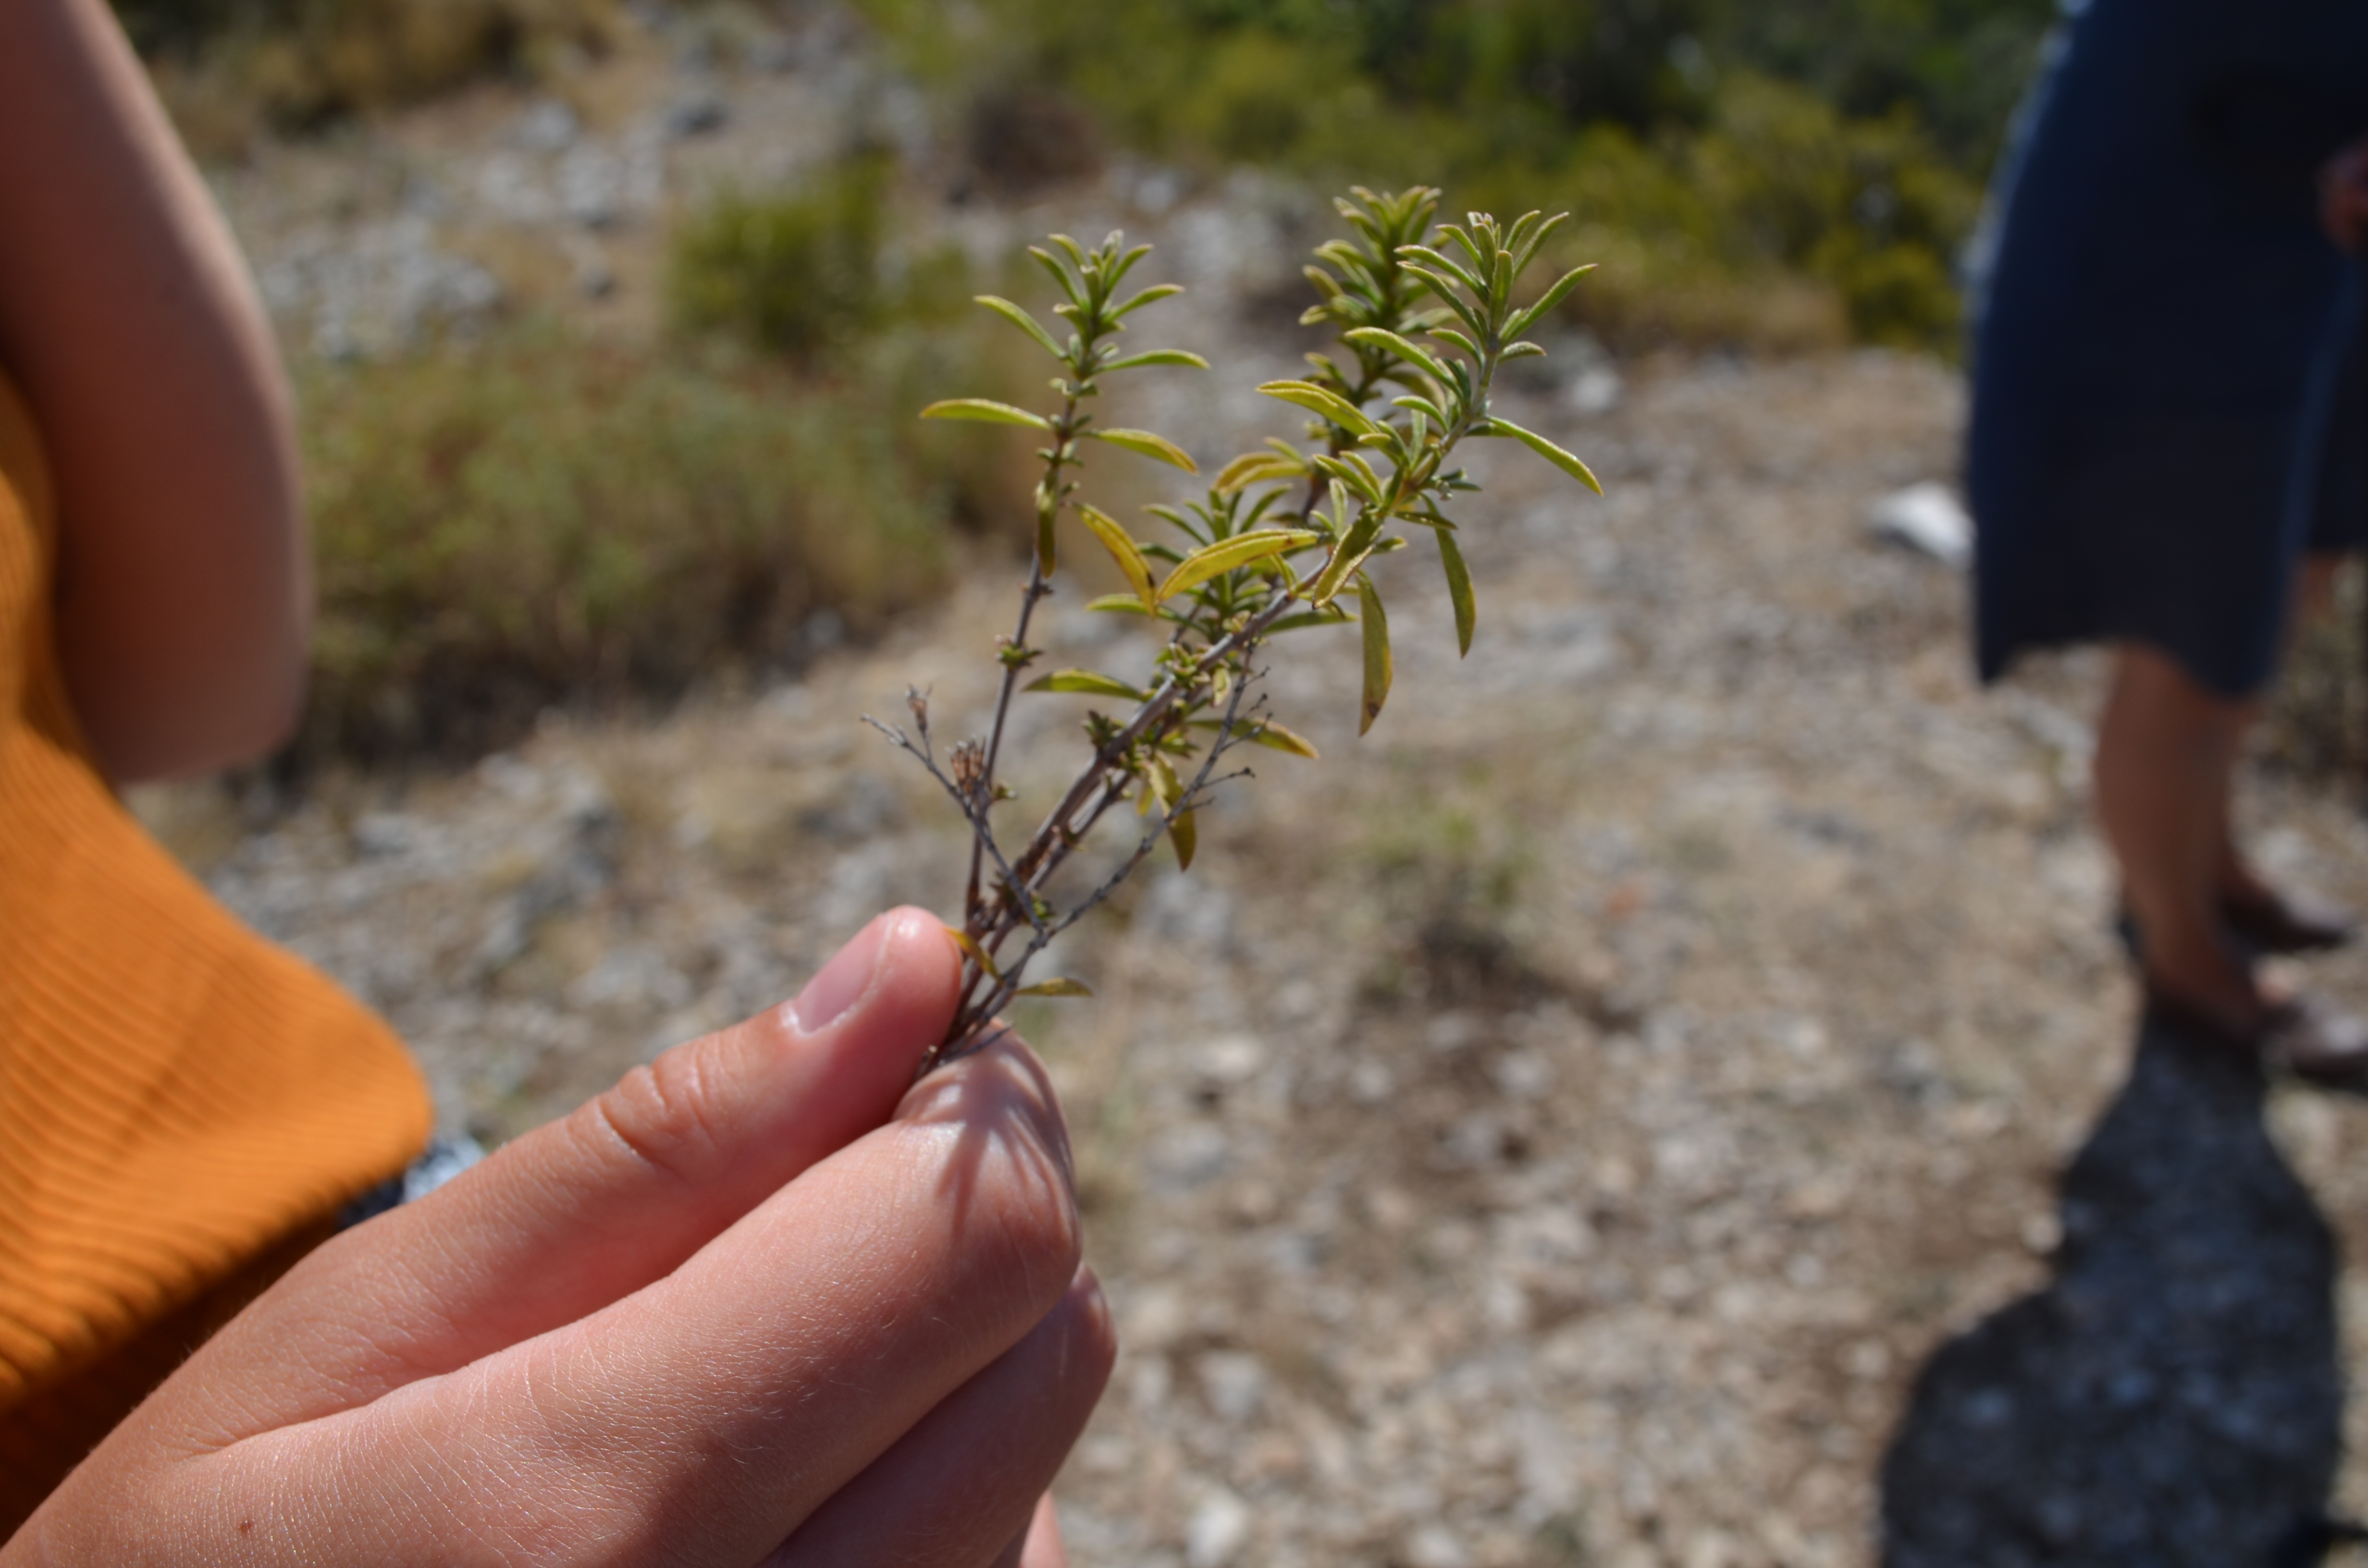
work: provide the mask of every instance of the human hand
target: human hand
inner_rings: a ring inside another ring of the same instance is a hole
[[[2320,219],[2325,231],[2337,246],[2348,254],[2358,255],[2368,239],[2368,137],[2341,149],[2322,166],[2319,180]]]
[[[1058,1534],[1030,1514],[1099,1396],[1115,1348],[1097,1284],[1081,1265],[1066,1134],[1041,1064],[1009,1038],[908,1087],[916,1063],[953,1016],[960,959],[933,917],[905,909],[878,917],[787,1006],[675,1049],[573,1114],[518,1140],[428,1198],[351,1230],[319,1249],[208,1343],[98,1449],[0,1553],[0,1564],[928,1564],[956,1568],[1058,1568]]]

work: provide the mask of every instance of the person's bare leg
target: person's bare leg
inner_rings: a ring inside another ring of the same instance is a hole
[[[2143,935],[2143,965],[2154,989],[2241,1034],[2257,1027],[2268,1006],[2248,965],[2230,949],[2221,930],[2217,909],[2221,877],[2236,858],[2228,820],[2231,778],[2242,739],[2259,704],[2230,700],[2199,685],[2169,656],[2140,643],[2118,647],[2114,677],[2099,735],[2093,775],[2100,824],[2122,869],[2128,904]]]
[[[2214,885],[2219,899],[2226,903],[2270,909],[2282,903],[2284,896],[2260,876],[2236,840],[2232,806],[2233,767],[2220,777],[2216,812],[2219,826]],[[2336,551],[2305,554],[2297,575],[2289,625],[2290,633],[2328,613],[2333,603],[2333,581],[2344,557]]]

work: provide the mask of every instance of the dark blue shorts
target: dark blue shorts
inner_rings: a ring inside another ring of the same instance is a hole
[[[2022,650],[2100,640],[2135,640],[2165,649],[2203,683],[2234,698],[2258,692],[2272,676],[2295,563],[2305,550],[2351,548],[2368,535],[2368,383],[2362,270],[2324,238],[2316,221],[2316,171],[2331,153],[2368,130],[2368,5],[2355,0],[2089,0],[2032,101],[1994,197],[1998,220],[1981,286],[1965,483],[1975,516],[1977,653],[1982,676],[1995,679]]]

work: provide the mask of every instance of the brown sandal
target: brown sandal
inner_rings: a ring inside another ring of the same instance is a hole
[[[2352,912],[2331,901],[2305,891],[2272,889],[2262,903],[2243,903],[2223,897],[2218,911],[2228,928],[2263,954],[2291,955],[2331,949],[2350,943],[2358,932],[2358,920]]]
[[[2338,1007],[2317,993],[2304,992],[2271,1006],[2251,1028],[2234,1028],[2191,1004],[2147,984],[2145,1006],[2150,1022],[2168,1027],[2189,1038],[2241,1052],[2264,1066],[2325,1087],[2368,1088],[2368,1021]]]
[[[2328,950],[2347,945],[2358,935],[2359,921],[2352,912],[2331,901],[2305,892],[2279,889],[2263,903],[2248,903],[2223,898],[2216,907],[2223,925],[2260,956],[2290,956]],[[2143,934],[2125,903],[2117,909],[2112,931],[2132,959],[2143,960]]]

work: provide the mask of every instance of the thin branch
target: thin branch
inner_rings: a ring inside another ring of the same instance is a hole
[[[985,832],[984,826],[974,815],[970,799],[957,784],[939,768],[926,745],[917,745],[899,728],[884,723],[869,714],[861,715],[862,722],[875,729],[897,747],[917,759],[931,778],[942,787],[973,827],[974,835]]]
[[[983,847],[985,854],[991,856],[1008,884],[1017,885],[1018,878],[996,843],[981,809],[973,805],[973,798],[939,767],[927,745],[916,746],[901,729],[883,723],[867,713],[862,721],[884,735],[891,743],[916,757],[961,809],[973,829],[973,855]],[[1040,932],[1045,929],[1044,916],[1030,902],[1022,911]]]
[[[993,804],[994,783],[1011,700],[1027,661],[1027,637],[1036,605],[1053,591],[1046,578],[1042,551],[1031,546],[1030,567],[999,685],[996,707],[985,745],[982,780],[982,816]],[[1073,452],[1078,398],[1074,389],[1065,398],[1063,413],[1056,422],[1043,484],[1045,497],[1057,509],[1060,503],[1059,475]],[[965,923],[975,938],[982,912],[980,892],[981,858],[978,846],[973,844],[965,897]]]
[[[1139,707],[1130,722],[1098,750],[1091,763],[1036,831],[1017,864],[1030,875],[1058,833],[1091,794],[1094,782],[1126,755],[1166,713],[1184,690],[1209,676],[1230,655],[1253,644],[1293,605],[1301,602],[1296,588],[1285,589],[1244,625],[1209,646],[1191,667],[1188,682],[1170,672]]]
[[[1156,848],[1162,837],[1171,835],[1177,820],[1199,807],[1217,785],[1248,774],[1247,769],[1217,778],[1213,771],[1223,755],[1248,736],[1239,711],[1254,675],[1245,670],[1229,695],[1226,712],[1201,767],[1171,809],[1163,809],[1159,819],[1141,838],[1133,852],[1099,886],[1048,929],[1039,922],[1033,938],[1016,960],[1004,965],[997,983],[973,1008],[966,995],[949,1037],[951,1042],[937,1055],[938,1062],[950,1061],[978,1048],[983,1040],[966,1041],[964,1037],[977,1034],[981,1019],[990,1019],[1018,994],[1026,967],[1055,937],[1108,899]],[[1118,794],[1113,789],[1097,804],[1096,818]],[[1014,926],[996,933],[997,941]],[[1032,898],[1033,889],[1024,889],[1023,895]]]

